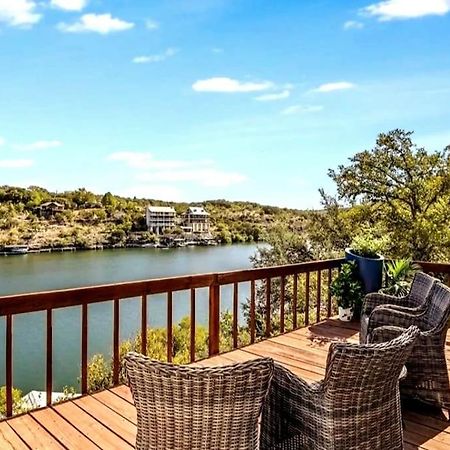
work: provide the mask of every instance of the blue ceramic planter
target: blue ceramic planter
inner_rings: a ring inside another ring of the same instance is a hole
[[[368,258],[359,256],[353,253],[351,249],[347,248],[345,251],[345,259],[349,261],[356,261],[363,284],[365,293],[376,292],[382,287],[382,279],[384,258],[381,255],[377,258]]]

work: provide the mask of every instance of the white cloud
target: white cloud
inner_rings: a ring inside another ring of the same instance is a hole
[[[145,25],[148,30],[155,30],[160,28],[160,24],[156,21],[149,19],[147,21],[146,19]]]
[[[200,92],[215,92],[226,93],[249,92],[263,91],[273,87],[273,83],[269,81],[253,82],[247,82],[225,77],[214,77],[209,79],[199,80],[192,84],[193,90]]]
[[[33,165],[33,161],[28,159],[17,159],[13,160],[0,160],[0,168],[25,168],[30,167]]]
[[[201,186],[214,187],[225,187],[245,181],[247,177],[237,172],[222,170],[216,167],[213,161],[207,160],[157,160],[151,153],[133,152],[117,152],[108,156],[107,160],[124,162],[128,167],[140,170],[136,177],[139,182],[165,183],[168,182],[172,183],[191,182]]]
[[[410,19],[417,18],[429,15],[444,15],[450,11],[450,0],[387,0],[372,4],[360,10],[361,14],[372,16],[377,18],[381,21],[388,21],[398,19]]]
[[[50,5],[54,7],[68,11],[81,11],[87,4],[87,0],[51,0]]]
[[[0,136],[0,146],[3,146],[6,142],[6,140]]]
[[[31,151],[42,150],[60,147],[62,144],[62,142],[57,140],[40,140],[42,141],[38,141],[28,144],[17,144],[13,146],[14,149],[24,151]]]
[[[346,30],[355,29],[360,29],[364,28],[364,24],[362,22],[351,20],[344,22],[343,28]]]
[[[75,33],[94,32],[105,35],[114,32],[118,32],[128,30],[134,27],[134,23],[128,22],[117,18],[113,18],[110,13],[104,14],[91,14],[83,14],[79,21],[71,24],[60,23],[56,26],[61,32]]]
[[[135,63],[139,64],[152,63],[161,62],[175,55],[179,50],[175,48],[168,48],[164,53],[160,54],[151,55],[145,56],[140,56],[133,58],[132,62]]]
[[[308,113],[319,112],[323,110],[323,106],[319,105],[293,105],[291,106],[286,108],[281,111],[282,116],[283,115],[291,115],[301,113]]]
[[[42,15],[35,12],[35,10],[37,3],[31,0],[0,0],[0,23],[3,22],[11,26],[28,27],[40,21]]]
[[[346,90],[354,88],[356,86],[352,83],[343,81],[341,82],[336,82],[323,84],[312,91],[317,92],[326,93],[341,90]]]
[[[266,94],[255,97],[255,100],[264,102],[267,101],[275,101],[285,99],[289,97],[290,95],[290,91],[286,89],[278,93],[270,94]]]

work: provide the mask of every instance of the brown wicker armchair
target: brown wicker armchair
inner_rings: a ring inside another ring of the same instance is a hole
[[[228,366],[207,368],[199,367],[178,366],[153,360],[137,353],[128,353],[125,359],[125,367],[137,412],[137,431],[136,450],[166,450],[170,449],[177,450],[247,450],[259,448],[258,421],[273,373],[273,360],[269,358],[262,358]]]
[[[409,293],[405,296],[400,297],[396,297],[392,295],[377,292],[367,294],[364,299],[361,314],[360,342],[365,344],[367,336],[367,328],[370,315],[375,308],[381,305],[388,305],[393,309],[412,313],[421,312],[426,306],[429,293],[433,285],[438,280],[422,272],[417,272],[414,277]]]
[[[450,387],[445,352],[445,343],[450,317],[450,289],[438,281],[431,290],[427,309],[419,314],[409,314],[403,311],[396,311],[387,306],[377,307],[370,316],[368,327],[368,334],[370,339],[380,341],[380,336],[385,340],[391,339],[404,331],[408,327],[415,324],[420,330],[420,334],[416,344],[406,364],[408,375],[400,384],[401,393],[406,396],[416,398],[424,402],[442,407],[450,410]]]
[[[404,364],[410,353],[419,332],[416,327],[412,327],[392,341],[380,344],[369,344],[361,345],[346,343],[333,343],[330,347],[324,381],[310,384],[297,377],[286,369],[276,364],[273,379],[263,411],[261,430],[261,450],[294,450],[302,449],[315,450],[367,450],[403,449],[403,441],[398,379]]]

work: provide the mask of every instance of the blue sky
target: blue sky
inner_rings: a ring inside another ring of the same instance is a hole
[[[58,192],[83,186],[97,193],[110,192],[122,195],[180,201],[197,201],[221,198],[300,208],[319,207],[318,188],[334,189],[326,173],[359,150],[372,147],[378,133],[396,128],[414,130],[416,141],[434,151],[450,144],[450,0],[390,0],[386,1],[286,0],[120,0],[0,0],[0,185],[39,185]]]

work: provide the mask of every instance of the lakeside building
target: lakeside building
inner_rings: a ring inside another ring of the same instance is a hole
[[[209,213],[207,213],[203,207],[189,207],[185,214],[183,216],[183,229],[188,230],[193,233],[209,233],[210,228],[209,217]]]
[[[166,229],[173,228],[175,225],[176,212],[174,208],[170,207],[152,206],[148,206],[146,213],[146,222],[148,230],[156,234],[162,234]]]
[[[64,211],[64,205],[58,202],[54,201],[50,201],[42,204],[34,209],[34,210],[40,218],[41,217],[47,218],[47,219],[52,217],[57,213]]]

